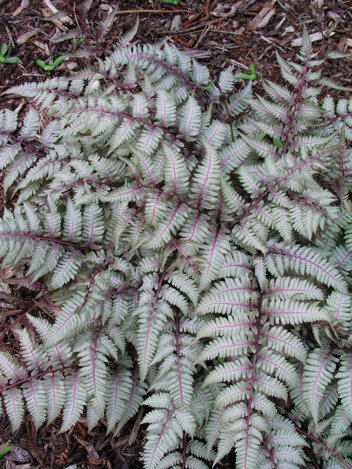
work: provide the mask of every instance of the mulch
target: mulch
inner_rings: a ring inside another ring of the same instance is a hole
[[[182,0],[175,6],[156,0],[119,0],[119,12],[103,43],[104,53],[111,51],[119,38],[134,26],[139,11],[140,26],[135,40],[141,43],[154,43],[167,38],[209,67],[213,79],[231,63],[240,72],[247,72],[249,64],[254,63],[257,71],[263,77],[280,83],[279,67],[276,62],[276,52],[288,60],[293,60],[299,49],[297,45],[305,24],[314,39],[314,50],[337,50],[352,53],[352,0],[275,0],[267,1],[245,0]],[[57,468],[112,468],[121,469],[142,467],[140,459],[145,431],[141,428],[137,433],[138,422],[132,421],[115,439],[105,433],[103,423],[87,435],[84,418],[67,434],[58,434],[59,424],[54,424],[36,431],[29,417],[21,429],[12,435],[8,420],[4,417],[0,422],[0,449],[6,444],[12,445],[13,449],[8,455],[0,460],[0,467],[8,469]],[[72,40],[60,42],[52,41],[60,34],[80,25],[78,17],[69,14],[71,24],[59,19],[54,22],[45,19],[53,13],[53,8],[62,9],[64,4],[63,0],[0,0],[0,44],[4,42],[10,47],[7,55],[21,58],[22,64],[0,64],[0,109],[7,107],[14,109],[19,105],[18,100],[1,93],[12,86],[30,81],[41,81],[49,75],[36,65],[37,58],[51,64],[59,55],[72,56],[51,73],[51,77],[69,74],[84,67],[90,66],[94,61],[91,57],[72,57],[73,53],[82,52],[84,47],[95,47],[94,40],[87,33],[82,43]],[[31,308],[34,313],[36,306],[28,297],[28,291],[11,290],[12,299],[4,299],[0,291],[0,326],[24,323],[25,313]],[[325,65],[324,74],[345,86],[351,87],[352,67],[352,56],[341,61],[331,61]],[[93,0],[93,4],[85,19],[85,28],[92,30],[112,11],[117,2],[109,0]],[[0,347],[12,338],[6,332],[0,334]],[[231,467],[230,460],[218,467]],[[335,92],[342,96],[349,96],[349,92]],[[3,276],[11,276],[11,272],[2,272]],[[74,0],[66,0],[74,7]],[[131,442],[130,433],[136,434]],[[260,90],[260,83],[254,83]]]

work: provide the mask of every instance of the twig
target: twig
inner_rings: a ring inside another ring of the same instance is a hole
[[[136,440],[138,433],[141,421],[144,413],[144,409],[142,408],[141,407],[131,432],[128,439],[128,446],[132,446],[133,444]]]
[[[115,15],[132,14],[146,13],[167,14],[188,13],[193,13],[191,12],[193,11],[184,9],[176,10],[162,10],[142,9],[140,9],[135,10],[118,10]]]
[[[239,34],[235,31],[224,30],[212,29],[211,32],[224,34],[228,34],[238,36],[242,36],[242,34]]]
[[[9,40],[9,41],[14,49],[15,46],[15,42],[14,44],[13,38],[9,29],[7,25],[5,23],[5,28],[7,32]]]
[[[202,24],[197,24],[197,25],[189,27],[190,28],[185,28],[179,31],[171,31],[167,29],[162,30],[158,30],[156,31],[160,34],[175,35],[180,35],[195,31],[197,31],[203,28],[205,26]],[[223,18],[218,18],[213,20],[209,20],[207,23],[208,25],[212,25],[219,22]],[[211,30],[211,32],[218,32],[215,30]]]
[[[210,14],[210,0],[207,0],[204,11],[204,16],[200,18],[201,14],[197,14],[195,18],[193,18],[192,22],[190,19],[185,23],[182,25],[181,26],[182,29],[186,29],[187,28],[195,25],[201,22],[206,22],[209,20]]]
[[[206,36],[210,29],[210,25],[206,25],[198,39],[195,45],[195,48],[198,48],[202,42],[205,36]]]

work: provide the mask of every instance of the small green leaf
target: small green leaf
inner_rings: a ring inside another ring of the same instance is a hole
[[[3,57],[6,53],[8,49],[8,47],[6,43],[2,43],[1,48],[1,54]]]
[[[236,74],[235,77],[241,79],[253,79],[253,76],[251,75],[240,73],[238,74]]]
[[[251,73],[251,75],[240,73],[235,75],[235,78],[245,79],[252,80],[257,79],[257,74],[255,69],[255,65],[252,63],[249,65],[249,69]]]
[[[280,139],[274,137],[273,140],[274,145],[279,149],[281,149],[283,146],[283,144]]]
[[[53,67],[52,69],[56,68],[59,65],[64,61],[66,60],[66,57],[65,56],[61,56],[59,57],[53,62],[52,67]]]
[[[257,137],[258,140],[263,140],[264,136],[265,137],[266,134],[263,130]]]
[[[44,62],[41,60],[36,60],[36,64],[44,70],[47,71],[51,71],[53,70],[67,58],[64,56],[59,56],[53,63],[53,64],[48,65]]]
[[[3,63],[13,63],[13,64],[17,63],[21,63],[21,60],[17,57],[8,57],[10,58],[5,58],[3,59]]]
[[[0,458],[2,457],[11,451],[12,447],[13,446],[5,446],[0,452]]]
[[[253,77],[256,78],[257,76],[255,68],[255,66],[252,62],[249,66],[249,70],[251,71]]]
[[[37,61],[36,59],[36,64],[44,70],[46,71],[48,70],[47,65],[43,61],[38,59]]]
[[[7,43],[2,43],[1,47],[0,56],[0,63],[5,63],[3,64],[10,63],[21,63],[21,61],[20,59],[16,57],[12,57],[6,58],[4,57],[7,51],[8,51],[8,46],[5,44]]]
[[[223,364],[225,362],[225,358],[223,357],[219,357],[218,359],[221,364]]]
[[[177,6],[178,5],[180,0],[160,0],[163,2],[161,3],[169,4]]]

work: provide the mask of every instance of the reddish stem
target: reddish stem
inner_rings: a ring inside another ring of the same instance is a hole
[[[263,445],[269,456],[270,460],[273,465],[273,469],[277,469],[277,465],[275,461],[272,453],[269,449],[267,445],[265,439],[263,442]]]
[[[50,242],[61,245],[69,246],[73,248],[82,252],[86,252],[89,250],[85,247],[81,246],[74,243],[51,237],[25,233],[11,233],[9,234],[0,234],[0,238],[24,238],[33,239]]]
[[[296,428],[297,431],[302,434],[311,439],[318,444],[321,445],[337,459],[342,465],[348,469],[352,469],[352,466],[348,465],[339,455],[324,442],[318,439],[311,434],[304,431],[296,425],[294,424]]]
[[[70,366],[62,366],[61,368],[51,369],[45,370],[40,372],[35,375],[29,376],[9,385],[1,387],[0,389],[0,393],[14,388],[23,384],[27,382],[29,382],[35,379],[38,379],[46,375],[46,374],[53,373],[61,372],[67,369],[72,369],[76,368],[72,365]]]

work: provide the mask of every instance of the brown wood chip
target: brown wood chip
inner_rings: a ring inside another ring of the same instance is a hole
[[[264,28],[269,22],[271,18],[275,13],[275,8],[273,8],[273,7],[276,2],[276,0],[272,0],[272,1],[262,8],[262,9],[248,24],[248,29],[253,31],[255,30]]]
[[[22,34],[15,39],[17,44],[20,45],[24,44],[26,42],[32,37],[36,35],[36,31],[32,30],[30,31],[28,31]]]

